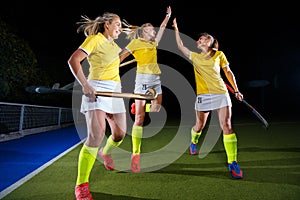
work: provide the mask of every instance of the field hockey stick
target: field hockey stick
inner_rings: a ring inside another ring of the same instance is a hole
[[[146,93],[147,94],[142,94],[128,93],[114,92],[110,92],[96,91],[95,95],[98,96],[114,97],[121,98],[137,99],[144,100],[152,100],[156,99],[158,95],[154,89],[149,87]]]
[[[124,66],[132,63],[135,62],[135,59],[133,59],[126,62],[122,63],[121,63],[119,67],[123,67]]]
[[[269,124],[261,114],[251,105],[244,99],[243,98],[242,103],[244,103],[252,112],[264,125],[267,130],[269,126]],[[235,94],[234,89],[226,83],[225,84],[226,86],[229,91],[233,94]]]
[[[43,86],[28,86],[30,87],[26,87],[26,91],[32,93],[48,94],[55,93],[71,93],[69,94],[73,93],[73,91],[68,89],[54,88],[47,87]]]
[[[146,100],[152,100],[156,99],[158,95],[154,89],[149,87],[146,93],[147,94],[138,94],[130,93],[116,92],[96,91],[95,95],[98,96],[114,97],[123,98],[135,99]],[[76,91],[64,89],[55,89],[47,87],[42,86],[36,87],[32,86],[34,87],[27,88],[28,91],[34,93],[46,94],[57,93],[76,94],[82,94],[82,91]]]

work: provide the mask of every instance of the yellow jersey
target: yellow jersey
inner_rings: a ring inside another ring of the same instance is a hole
[[[145,40],[141,38],[137,38],[130,41],[126,48],[134,57],[137,63],[137,73],[150,74],[161,74],[161,71],[157,62],[157,48],[156,50],[157,45],[158,45],[156,41],[145,41]]]
[[[190,58],[193,64],[194,68],[196,87],[196,91],[197,95],[202,94],[224,94],[228,92],[223,80],[221,76],[221,68],[228,66],[229,64],[225,55],[222,51],[217,51],[214,56],[207,59],[207,56],[209,56],[209,54],[205,54],[201,53],[191,52]]]
[[[89,73],[88,80],[112,80],[120,82],[119,67],[120,64],[119,53],[121,49],[114,41],[110,41],[101,33],[97,33],[99,34],[87,36],[85,40],[81,45],[80,48],[88,54],[87,58],[90,66],[89,69]]]

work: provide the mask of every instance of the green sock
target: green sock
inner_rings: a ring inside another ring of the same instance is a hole
[[[230,165],[233,161],[237,161],[237,138],[235,133],[233,133],[228,135],[223,134],[223,141],[225,149],[227,156],[227,160]]]
[[[196,133],[192,127],[191,132],[191,141],[193,144],[197,144],[199,139],[202,132],[203,131],[197,132]]]
[[[89,182],[89,176],[96,159],[98,148],[94,147],[89,147],[84,144],[79,154],[78,165],[78,173],[77,178],[76,185],[79,185],[86,182]]]
[[[116,142],[112,140],[112,136],[110,135],[107,140],[106,144],[103,149],[103,152],[102,152],[104,155],[111,154],[114,148],[119,146],[122,142],[124,140],[122,140],[118,142]]]
[[[133,125],[132,132],[132,148],[133,154],[140,154],[141,150],[141,144],[142,140],[143,128],[144,127],[140,126]]]

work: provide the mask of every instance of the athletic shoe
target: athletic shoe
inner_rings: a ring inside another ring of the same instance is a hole
[[[190,146],[190,154],[192,155],[196,155],[197,153],[197,144],[191,143]]]
[[[133,155],[132,153],[131,160],[131,165],[130,165],[132,172],[140,172],[140,154]]]
[[[131,106],[131,114],[135,114],[136,112],[136,110],[135,103],[132,103]]]
[[[243,177],[243,172],[240,168],[236,161],[235,161],[230,164],[228,164],[228,170],[230,171],[232,178],[238,179],[242,179]]]
[[[90,194],[89,183],[87,182],[76,186],[75,189],[76,200],[93,200],[91,193]]]
[[[104,161],[104,165],[106,169],[111,171],[114,170],[114,162],[111,155],[110,154],[106,155],[103,154],[103,147],[98,151],[100,152],[98,152],[101,157],[102,157]]]

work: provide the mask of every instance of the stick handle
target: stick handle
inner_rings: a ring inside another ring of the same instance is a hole
[[[135,62],[135,59],[134,59],[127,61],[123,63],[121,63],[119,67],[123,67],[124,66],[132,63]]]
[[[157,96],[155,94],[153,95],[139,94],[129,93],[113,92],[96,91],[95,95],[98,96],[114,97],[119,98],[126,98],[133,99],[150,100],[154,100]]]
[[[231,87],[226,83],[225,83],[228,90],[233,94],[234,94],[234,89]]]

